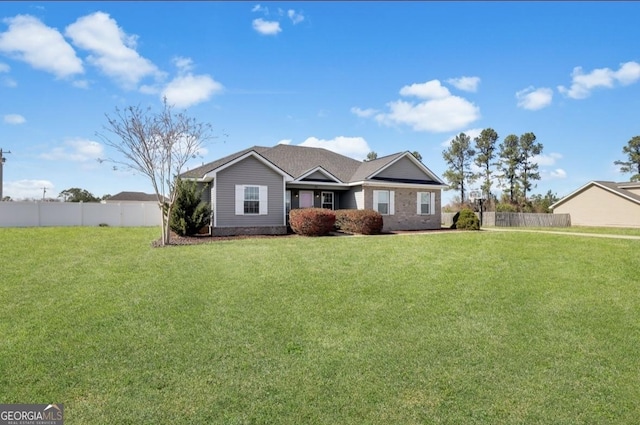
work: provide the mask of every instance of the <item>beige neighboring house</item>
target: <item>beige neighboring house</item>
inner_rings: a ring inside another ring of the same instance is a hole
[[[572,225],[579,226],[626,227],[640,228],[640,182],[629,182],[591,181],[550,206],[554,213],[566,213],[570,214]]]

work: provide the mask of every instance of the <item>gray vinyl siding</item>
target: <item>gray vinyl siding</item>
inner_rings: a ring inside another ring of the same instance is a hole
[[[216,223],[218,227],[270,226],[283,225],[284,215],[284,199],[283,176],[279,174],[258,160],[252,157],[248,157],[240,162],[217,173],[216,186]],[[268,215],[235,215],[235,189],[236,185],[268,186]]]
[[[322,181],[334,181],[326,175],[320,172],[321,171],[316,171],[303,179],[303,180]]]
[[[364,209],[364,193],[361,186],[350,190],[339,195],[340,209]]]
[[[426,174],[415,164],[408,158],[404,157],[386,169],[376,175],[376,177],[410,179],[420,180],[431,179],[431,177]]]

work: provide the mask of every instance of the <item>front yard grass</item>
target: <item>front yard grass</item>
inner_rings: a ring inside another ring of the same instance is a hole
[[[635,424],[639,417],[640,303],[638,241],[513,232],[441,232],[437,234],[358,237],[244,239],[201,245],[153,249],[149,243],[159,235],[159,229],[85,228],[40,228],[32,229],[0,229],[0,403],[64,403],[66,424],[537,424]]]
[[[568,227],[536,227],[524,228],[527,229],[534,230],[553,231],[583,233],[608,234],[615,235],[640,236],[640,228],[609,227],[572,226]]]

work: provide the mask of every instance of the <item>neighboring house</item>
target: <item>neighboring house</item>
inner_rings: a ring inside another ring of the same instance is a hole
[[[624,182],[618,183],[607,181],[591,181],[550,206],[554,213],[566,213],[570,214],[572,225],[585,226],[626,227],[640,227],[640,182]]]
[[[366,162],[359,161],[324,149],[280,144],[273,147],[252,147],[183,173],[180,178],[195,180],[204,188],[203,200],[210,203],[213,211],[212,230],[213,235],[256,234],[286,234],[288,212],[292,209],[314,207],[333,209],[374,209],[383,215],[384,231],[438,229],[441,225],[441,190],[446,187],[442,180],[407,151]]]
[[[104,202],[108,203],[129,202],[157,202],[157,198],[155,194],[148,194],[141,192],[135,192],[123,191],[104,200]]]

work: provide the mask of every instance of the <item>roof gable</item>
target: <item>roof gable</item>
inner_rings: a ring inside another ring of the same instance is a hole
[[[426,182],[444,185],[444,182],[437,177],[431,170],[418,160],[410,152],[405,151],[364,163],[353,177],[352,181],[365,180],[382,180],[404,182]]]
[[[553,209],[583,192],[590,187],[595,186],[628,200],[636,204],[640,205],[640,195],[620,187],[633,187],[633,183],[617,183],[609,181],[591,181],[558,201],[550,206],[549,208]]]
[[[297,181],[316,181],[342,183],[339,179],[323,168],[319,166],[312,169],[295,179]]]

